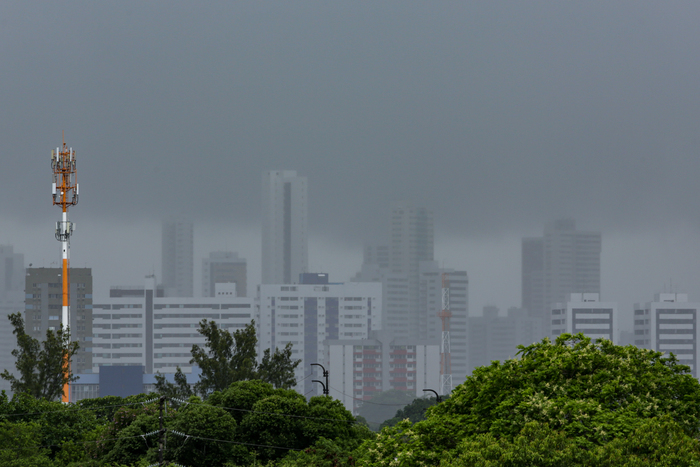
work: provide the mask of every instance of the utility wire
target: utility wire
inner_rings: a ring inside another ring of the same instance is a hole
[[[250,443],[239,442],[226,440],[221,440],[210,438],[189,435],[172,430],[168,430],[169,433],[172,433],[186,438],[197,439],[216,442],[221,442],[231,444],[250,446],[257,447],[269,448],[289,450],[298,451],[302,449],[295,448],[285,447],[270,445],[266,445]]]

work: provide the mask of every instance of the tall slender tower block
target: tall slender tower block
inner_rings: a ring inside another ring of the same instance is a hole
[[[64,139],[61,147],[52,152],[51,163],[53,173],[52,194],[53,204],[62,207],[62,220],[56,223],[55,238],[61,242],[62,258],[62,314],[61,323],[64,328],[69,327],[70,303],[69,272],[70,240],[73,230],[73,224],[68,219],[68,207],[78,204],[78,187],[76,173],[76,163],[75,152],[72,148],[68,148]],[[62,402],[69,402],[69,387],[66,382],[63,389]],[[64,364],[67,373],[70,367],[70,361],[66,360]]]
[[[297,175],[296,171],[285,170],[283,171],[271,171],[263,173],[263,190],[262,197],[263,211],[262,234],[262,284],[282,284],[299,283],[299,273],[308,272],[307,205],[307,178]]]
[[[194,253],[194,228],[192,222],[182,219],[172,218],[162,222],[162,278],[166,296],[173,297],[193,297],[194,275],[193,263]]]

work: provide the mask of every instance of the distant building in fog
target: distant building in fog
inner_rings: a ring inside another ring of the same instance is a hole
[[[13,334],[13,328],[8,318],[8,314],[19,312],[24,309],[24,297],[25,277],[24,256],[19,253],[15,253],[13,247],[8,245],[1,245],[0,250],[0,295],[0,373],[6,369],[13,373],[15,372],[15,358],[11,353],[16,347],[16,338]],[[0,390],[5,390],[11,395],[10,383],[4,380],[0,380]]]
[[[539,316],[547,328],[550,323],[550,309],[556,303],[565,302],[568,294],[575,293],[600,293],[600,278],[601,234],[597,232],[586,232],[576,230],[575,222],[570,219],[561,219],[546,225],[543,237],[533,238],[523,238],[522,243],[522,307],[528,310],[532,316]]]
[[[646,348],[667,353],[673,353],[681,364],[688,365],[696,379],[700,374],[698,370],[700,327],[698,327],[700,303],[688,302],[688,295],[683,293],[660,293],[655,295],[652,302],[634,304],[634,323],[635,345]]]
[[[193,273],[194,243],[193,222],[172,219],[162,222],[162,279],[166,295],[176,297],[193,297]]]
[[[468,353],[468,277],[466,271],[457,271],[450,269],[440,268],[437,262],[430,261],[421,263],[420,270],[419,309],[419,338],[426,342],[441,342],[442,336],[442,322],[438,314],[442,309],[442,282],[444,273],[449,290],[451,319],[450,317],[450,335],[451,363],[453,386],[460,384],[465,380],[469,370],[467,357]]]
[[[202,296],[207,297],[211,297],[215,296],[215,284],[234,284],[236,296],[244,297],[247,296],[247,264],[245,259],[232,252],[211,252],[208,258],[202,259]]]
[[[599,293],[571,293],[566,302],[554,304],[551,314],[551,330],[552,338],[564,333],[573,334],[582,333],[593,339],[604,338],[618,344],[620,323],[620,319],[617,310],[617,304],[612,302],[599,302]]]
[[[308,272],[308,215],[307,178],[297,175],[296,171],[288,170],[267,171],[263,174],[262,207],[262,284],[289,284],[298,282],[300,273]]]
[[[25,328],[28,335],[41,341],[45,340],[47,329],[58,329],[61,324],[63,296],[62,291],[62,268],[27,268],[25,279],[25,310],[24,314]],[[75,268],[71,267],[69,276],[70,284],[70,323],[71,339],[79,342],[80,347],[72,362],[72,370],[76,373],[90,373],[92,369],[92,360],[91,343],[93,336],[93,323],[92,272],[90,268]]]
[[[358,282],[382,282],[384,291],[383,322],[384,328],[392,333],[396,338],[418,339],[426,332],[421,327],[421,323],[425,324],[425,309],[420,308],[420,279],[422,262],[433,262],[434,252],[433,215],[430,210],[407,203],[397,203],[392,207],[388,224],[390,236],[388,244],[369,245],[364,248],[364,259],[362,269],[352,280]]]
[[[468,323],[468,357],[470,373],[475,367],[488,366],[493,361],[503,361],[514,358],[518,351],[517,346],[522,345],[526,346],[539,341],[544,337],[543,324],[540,318],[530,316],[525,309],[509,308],[507,316],[499,316],[499,309],[494,306],[486,306],[483,310],[483,317],[470,317]]]

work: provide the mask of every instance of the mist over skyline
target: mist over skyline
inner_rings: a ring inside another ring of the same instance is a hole
[[[309,269],[331,273],[332,280],[347,280],[359,269],[364,242],[383,240],[391,203],[405,199],[435,212],[436,260],[447,267],[468,270],[470,314],[479,314],[483,305],[495,304],[503,309],[520,304],[520,237],[541,235],[544,223],[559,217],[574,217],[580,230],[602,231],[602,296],[624,310],[666,288],[690,293],[690,300],[700,300],[700,237],[698,101],[700,26],[696,25],[700,4],[637,2],[563,4],[552,2],[455,4],[316,2],[274,3],[144,3],[124,2],[0,3],[0,129],[4,145],[0,244],[11,244],[34,266],[49,266],[61,257],[52,227],[61,214],[50,202],[50,150],[61,144],[61,130],[77,153],[81,203],[69,212],[78,227],[72,243],[72,265],[93,267],[97,293],[110,285],[140,283],[145,274],[160,273],[160,220],[176,213],[195,222],[195,291],[199,290],[200,258],[215,250],[235,250],[248,260],[250,288],[260,281],[260,174],[267,169],[294,169],[309,179]]]

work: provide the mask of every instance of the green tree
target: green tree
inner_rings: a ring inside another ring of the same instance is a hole
[[[252,457],[245,446],[228,441],[237,441],[236,421],[225,409],[207,404],[189,404],[179,411],[171,426],[168,436],[168,459],[179,464],[195,467],[221,466],[228,461],[233,461],[239,465],[249,465]]]
[[[10,467],[49,467],[53,464],[48,456],[48,449],[41,447],[41,435],[40,437],[41,425],[37,422],[10,422],[3,419],[0,423],[0,465]]]
[[[204,319],[199,324],[198,332],[205,337],[205,346],[193,345],[191,350],[192,356],[190,363],[197,365],[201,370],[200,380],[195,384],[193,392],[187,384],[186,378],[179,368],[175,376],[175,383],[170,383],[161,375],[156,376],[156,389],[160,394],[186,398],[194,392],[204,398],[216,391],[223,391],[236,381],[259,379],[271,383],[278,388],[290,388],[297,384],[293,372],[302,360],[292,360],[292,347],[289,343],[281,352],[278,348],[271,354],[270,349],[265,350],[261,365],[257,364],[257,339],[254,321],[233,333],[219,327],[216,322]]]
[[[196,364],[202,371],[199,382],[195,384],[196,392],[204,397],[214,391],[221,391],[225,389],[233,382],[241,380],[255,379],[256,375],[257,338],[253,321],[244,328],[237,330],[232,334],[227,330],[220,328],[215,322],[204,319],[200,323],[198,331],[205,339],[204,347],[194,344],[191,349],[192,357],[190,363]]]
[[[169,398],[177,398],[186,399],[195,394],[194,391],[188,382],[185,374],[184,374],[178,365],[174,377],[174,384],[167,380],[165,376],[159,373],[155,375],[156,382],[155,386],[158,393]]]
[[[276,388],[289,389],[296,385],[296,380],[294,372],[302,360],[292,360],[292,344],[288,342],[283,350],[275,349],[275,353],[271,354],[270,349],[265,349],[262,360],[258,368],[257,377],[262,381],[271,383]]]
[[[452,392],[450,399],[428,409],[425,420],[414,424],[404,421],[391,428],[385,428],[376,440],[362,445],[359,465],[412,465],[417,464],[436,465],[443,461],[447,465],[601,465],[606,448],[608,458],[621,451],[619,459],[630,453],[636,438],[638,446],[648,446],[647,459],[661,447],[643,434],[653,428],[667,438],[669,447],[675,444],[693,460],[698,447],[700,408],[700,384],[685,365],[680,365],[674,356],[632,346],[620,347],[603,338],[595,342],[581,334],[573,335],[563,334],[553,344],[549,339],[520,349],[517,359],[479,368]],[[674,458],[671,450],[656,457],[659,462]],[[561,458],[561,463],[537,460],[539,455],[549,459]],[[586,461],[585,452],[598,457]],[[667,420],[660,424],[651,420]]]
[[[61,326],[56,330],[46,330],[46,340],[40,342],[26,333],[22,314],[18,312],[7,316],[14,328],[13,332],[17,340],[17,348],[12,351],[12,355],[16,358],[16,366],[18,377],[12,374],[6,368],[0,376],[5,380],[9,381],[13,392],[30,394],[32,397],[53,400],[58,399],[63,393],[64,385],[77,379],[70,368],[66,371],[64,362],[70,361],[78,350],[79,346],[78,342],[70,340],[70,330]]]

